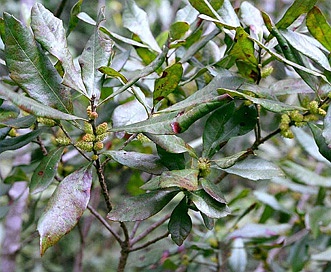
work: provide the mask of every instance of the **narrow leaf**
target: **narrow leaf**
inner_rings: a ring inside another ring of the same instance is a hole
[[[327,111],[327,113],[324,119],[324,126],[322,134],[325,139],[326,144],[331,148],[331,107],[329,107]]]
[[[145,135],[156,144],[168,152],[178,154],[187,152],[193,157],[198,158],[196,153],[194,149],[189,145],[181,138],[176,136],[177,135],[158,135],[147,133]]]
[[[245,224],[243,227],[232,232],[228,237],[229,239],[238,238],[269,238],[275,236],[281,235],[292,229],[293,226],[290,224],[267,225],[263,224]]]
[[[77,16],[81,11],[81,6],[83,2],[83,0],[78,0],[74,6],[72,8],[70,12],[70,19],[68,25],[68,27],[66,35],[69,36],[69,35],[74,28],[75,28],[79,21],[79,18]]]
[[[182,189],[185,189],[189,191],[193,191],[198,189],[198,177],[199,171],[195,169],[184,169],[180,170],[166,171],[162,173],[159,180],[159,184],[160,188],[165,188],[178,187]]]
[[[90,190],[92,182],[92,172],[91,167],[85,167],[74,172],[65,178],[59,185],[51,197],[44,212],[38,222],[37,229],[40,235],[40,250],[42,256],[47,249],[55,244],[65,235],[73,229],[84,212],[90,199]]]
[[[230,102],[214,112],[210,116],[207,120],[203,134],[203,156],[210,158],[221,148],[221,143],[226,141],[233,137],[243,135],[247,133],[253,129],[256,123],[257,119],[257,113],[254,107],[243,106],[236,109],[234,102]]]
[[[215,160],[214,161],[218,167],[225,169],[230,167],[232,166],[239,161],[242,157],[244,155],[248,152],[246,151],[242,151],[233,155],[226,157]]]
[[[26,134],[11,138],[7,138],[3,140],[0,141],[0,153],[1,153],[8,150],[15,150],[26,145],[31,142],[38,136],[42,133],[45,132],[45,129],[38,129],[31,132],[27,133]]]
[[[98,69],[101,73],[105,74],[110,77],[112,78],[116,78],[120,79],[123,83],[127,83],[128,82],[124,75],[121,74],[121,73],[110,67],[104,66],[103,66]]]
[[[61,147],[59,148],[54,150],[50,152],[42,159],[40,163],[34,171],[29,185],[31,193],[37,193],[41,192],[47,188],[51,183],[57,171],[57,165],[60,160],[63,153],[65,147]]]
[[[315,141],[318,147],[319,152],[330,162],[331,162],[331,149],[326,142],[325,139],[322,134],[322,129],[320,128],[316,125],[312,123],[308,123],[308,125],[313,134]]]
[[[182,245],[184,241],[187,237],[191,231],[192,227],[192,222],[190,217],[188,214],[188,208],[186,203],[186,199],[185,196],[182,200],[176,207],[173,211],[171,215],[170,220],[168,224],[168,229],[170,233],[172,239],[178,246]]]
[[[33,98],[45,105],[56,108],[67,113],[71,112],[71,107],[70,92],[61,85],[62,80],[50,61],[42,51],[34,39],[30,30],[14,17],[4,12],[6,38],[4,41],[5,45],[6,63],[10,73],[10,77],[24,90]]]
[[[178,21],[174,23],[170,26],[169,34],[172,40],[178,40],[189,30],[190,26],[187,22],[184,22]]]
[[[280,176],[284,175],[283,174],[280,168],[274,164],[270,162],[263,159],[257,158],[255,159],[246,159],[242,161],[237,162],[234,166],[230,167],[231,168],[221,169],[228,173],[237,175],[251,180],[255,180],[270,179],[274,177]]]
[[[241,92],[233,90],[229,90],[221,89],[217,91],[221,94],[227,93],[233,97],[233,98],[237,97],[241,97],[246,99],[256,104],[260,105],[264,108],[272,112],[280,113],[292,110],[307,110],[304,108],[299,106],[291,105],[281,102],[277,100],[273,100],[264,98],[257,98]]]
[[[104,154],[111,157],[113,159],[119,163],[126,166],[146,172],[153,174],[160,174],[167,169],[160,163],[160,159],[158,156],[150,154],[145,154],[137,152],[130,151],[126,151],[120,150],[122,151],[107,151],[102,154]]]
[[[293,31],[287,30],[280,30],[281,33],[286,39],[293,48],[297,50],[303,54],[316,62],[320,65],[325,69],[329,71],[331,70],[331,67],[327,58],[324,53],[320,48],[322,46],[319,46],[319,47],[312,42],[311,38],[307,36]]]
[[[212,197],[212,198],[221,203],[227,204],[227,202],[222,192],[219,187],[212,182],[206,179],[202,178],[200,180],[203,190]]]
[[[318,186],[322,187],[329,188],[331,187],[331,181],[330,177],[327,177],[321,176],[314,172],[302,166],[291,161],[285,161],[280,165],[282,169],[287,176],[292,178],[294,181],[305,184],[311,186]]]
[[[308,12],[313,8],[317,1],[318,0],[295,0],[280,20],[276,25],[277,28],[281,29],[285,29],[289,26],[301,15]]]
[[[226,102],[229,97],[227,96],[219,96],[210,101],[206,101],[206,102],[186,111],[182,112],[172,112],[161,114],[159,114],[144,121],[125,126],[115,127],[110,130],[115,131],[125,131],[131,133],[136,133],[141,132],[155,134],[176,134],[181,133],[185,131],[197,120],[201,118],[210,112],[214,110]]]
[[[182,67],[181,63],[176,63],[171,66],[165,69],[162,74],[160,78],[156,79],[155,82],[153,96],[153,100],[156,101],[160,100],[168,95],[174,91],[177,87],[181,79],[183,71],[183,67]]]
[[[215,200],[215,199],[210,196],[203,190],[196,190],[198,191],[190,192],[189,197],[199,211],[203,213],[208,217],[218,219],[226,216],[230,214],[231,212],[228,206]]]
[[[322,45],[330,51],[331,51],[331,27],[324,16],[321,11],[318,7],[314,6],[308,13],[306,19],[306,24],[310,33],[311,33],[313,37],[319,41]]]
[[[143,42],[150,46],[150,48],[159,53],[162,51],[153,36],[149,26],[148,19],[147,15],[145,11],[138,7],[134,0],[126,0],[126,4],[124,8],[123,15],[123,26],[128,29],[133,33],[137,35]]]
[[[154,215],[164,208],[172,199],[179,191],[176,189],[166,189],[168,190],[155,191],[131,197],[126,197],[119,203],[108,213],[107,218],[113,221],[122,221],[120,222],[129,221],[138,221],[146,219]]]
[[[110,57],[112,52],[113,42],[108,35],[99,30],[101,22],[105,20],[104,13],[104,8],[100,10],[98,21],[93,33],[87,43],[79,59],[79,63],[81,67],[83,81],[85,85],[88,97],[90,98],[95,97],[97,102],[100,97],[102,80],[103,75],[98,69],[103,66],[109,66]]]
[[[178,170],[185,169],[186,165],[186,161],[185,157],[183,153],[172,153],[167,151],[160,146],[158,145],[156,146],[157,150],[159,157],[160,155],[161,163],[170,170]]]
[[[56,119],[63,120],[77,120],[79,119],[84,120],[84,118],[65,113],[45,105],[34,100],[21,94],[14,92],[8,89],[0,88],[0,95],[19,107],[23,110],[34,115],[48,118],[58,120]]]
[[[69,87],[78,91],[85,95],[86,95],[86,91],[81,78],[80,73],[74,65],[72,56],[68,48],[65,31],[62,20],[57,18],[48,10],[40,3],[36,3],[33,7],[31,11],[31,27],[33,30],[35,38],[46,50],[60,61],[64,70],[63,83]]]
[[[21,117],[15,119],[11,119],[7,121],[1,122],[0,123],[0,127],[5,126],[18,129],[19,128],[28,128],[34,124],[36,120],[36,118],[32,115],[29,115]]]

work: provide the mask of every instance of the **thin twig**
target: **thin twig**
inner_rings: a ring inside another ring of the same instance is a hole
[[[140,233],[137,237],[131,240],[131,245],[133,245],[139,241],[144,238],[154,230],[161,225],[170,218],[171,215],[169,214],[165,216],[165,217],[158,221],[153,224],[147,228],[144,232]]]
[[[154,239],[150,241],[149,241],[142,245],[131,249],[130,252],[136,251],[147,247],[152,244],[156,243],[156,242],[161,240],[167,237],[168,237],[169,233],[170,232],[166,232],[165,234]]]
[[[141,221],[137,221],[136,223],[135,221],[135,224],[131,232],[130,239],[133,239],[140,225]]]
[[[91,213],[92,214],[103,224],[106,228],[114,237],[119,244],[123,243],[120,237],[112,228],[104,218],[90,205],[87,206],[87,207]]]
[[[63,11],[66,4],[67,0],[62,0],[57,9],[54,15],[59,18],[61,15]]]

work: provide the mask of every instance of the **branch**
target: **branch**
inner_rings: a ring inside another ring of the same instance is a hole
[[[131,240],[131,245],[133,245],[139,241],[147,236],[151,232],[161,225],[170,218],[171,215],[169,214],[162,219],[156,222],[150,226],[143,232],[135,238]]]
[[[102,223],[111,234],[115,237],[116,241],[120,244],[122,243],[122,241],[120,237],[112,228],[104,218],[90,205],[87,206],[87,207],[92,214]]]
[[[131,249],[130,252],[136,251],[147,247],[152,244],[156,243],[156,242],[165,238],[169,236],[168,235],[171,233],[167,232],[165,234],[154,239],[142,245]]]

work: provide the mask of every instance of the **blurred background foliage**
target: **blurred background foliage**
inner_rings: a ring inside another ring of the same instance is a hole
[[[323,206],[331,203],[331,197],[328,188],[293,183],[297,178],[294,172],[289,172],[289,178],[255,182],[231,175],[227,176],[222,182],[222,189],[232,209],[232,215],[217,221],[215,230],[207,231],[198,217],[193,219],[195,226],[187,242],[178,248],[170,239],[163,240],[143,251],[130,255],[127,271],[209,271],[214,271],[216,262],[222,263],[221,271],[230,271],[229,263],[233,262],[232,271],[243,271],[241,267],[246,267],[246,271],[331,271],[330,248],[331,217],[328,209]],[[72,271],[77,259],[77,253],[81,249],[79,225],[63,239],[41,258],[38,250],[39,242],[34,223],[35,216],[43,207],[43,202],[30,195],[29,206],[37,208],[28,210],[23,219],[22,246],[19,252],[17,262],[17,271],[60,271]],[[331,173],[330,164],[319,156],[311,136],[305,129],[294,129],[296,139],[292,140],[276,137],[263,145],[257,152],[260,157],[273,161],[293,161],[307,169],[330,178]],[[84,271],[115,271],[119,256],[119,247],[110,234],[100,223],[94,221],[88,235],[84,240],[85,245],[83,263]],[[137,4],[147,12],[151,29],[155,37],[161,37],[162,32],[167,31],[174,20],[177,12],[188,3],[183,0],[136,0]],[[82,2],[82,11],[95,19],[101,6],[105,6],[106,18],[105,26],[116,33],[125,36],[131,35],[123,26],[122,17],[123,1],[91,0]],[[138,185],[144,182],[140,172],[111,163],[106,170],[106,176],[110,176],[115,187],[112,192],[114,198],[127,194],[136,193]],[[69,37],[70,51],[80,54],[94,27],[81,20]],[[29,7],[35,2],[31,0],[9,1],[0,0],[0,12],[7,12],[27,21],[29,17]],[[265,11],[277,21],[293,1],[265,0],[263,1],[249,1],[257,7]],[[237,138],[223,150],[225,156],[241,151],[251,139],[245,136]],[[262,225],[266,223],[284,227],[285,229],[276,228],[274,233],[267,237],[260,235],[264,230],[249,224],[258,223]],[[264,119],[264,129],[271,131],[278,127],[279,115]],[[70,15],[70,11],[76,1],[71,0],[66,2],[60,17],[67,25]],[[215,56],[214,43],[202,50],[202,63],[207,64],[209,56]],[[330,23],[331,13],[330,3],[326,0],[320,0],[318,4]],[[286,76],[284,67],[274,67],[275,71],[268,84]],[[48,9],[56,14],[60,1],[40,1]],[[245,248],[242,241],[237,239],[235,245],[226,238],[235,228],[239,231],[232,236],[245,237]],[[142,230],[164,215],[160,214],[141,224]],[[191,132],[185,136],[190,142],[199,135],[200,126],[196,124],[197,135]],[[151,149],[148,143],[137,143],[136,149]],[[125,51],[123,43],[119,42],[115,46],[117,51]],[[234,8],[239,7],[242,1],[231,1]],[[85,223],[94,218],[87,214],[83,219]],[[0,229],[0,239],[4,235]],[[2,204],[7,200],[1,199]],[[307,224],[312,228],[310,232]]]

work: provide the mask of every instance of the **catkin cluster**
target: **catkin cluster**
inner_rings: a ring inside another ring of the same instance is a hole
[[[318,120],[320,116],[325,116],[326,114],[325,110],[320,107],[317,101],[311,101],[305,105],[308,110],[309,111],[304,114],[301,113],[297,110],[290,111],[284,114],[282,114],[279,129],[280,127],[281,133],[281,135],[286,138],[294,138],[294,135],[290,128],[291,125],[298,127],[306,126],[307,122],[313,121],[317,121]]]

